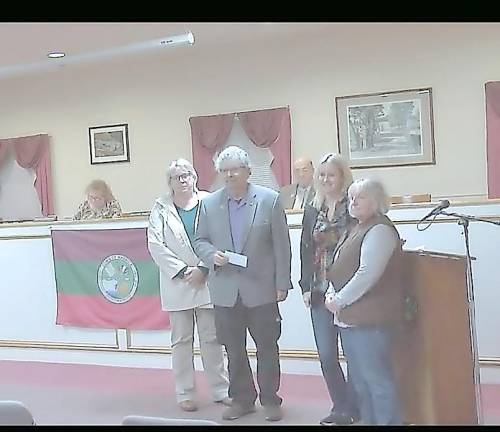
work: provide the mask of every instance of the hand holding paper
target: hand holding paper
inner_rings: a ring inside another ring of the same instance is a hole
[[[224,254],[228,257],[229,261],[229,263],[235,265],[246,268],[247,266],[247,256],[236,253],[229,251],[225,251]]]
[[[215,265],[220,267],[226,265],[228,262],[228,257],[221,251],[217,251],[214,255],[214,263]]]

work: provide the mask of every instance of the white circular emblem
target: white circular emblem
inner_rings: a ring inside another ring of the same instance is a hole
[[[100,265],[97,274],[98,287],[105,298],[111,302],[119,304],[129,301],[134,295],[137,289],[138,283],[138,272],[135,266],[131,260],[125,256],[121,255],[111,255],[104,259]]]

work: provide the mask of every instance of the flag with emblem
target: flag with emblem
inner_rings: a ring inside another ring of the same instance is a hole
[[[159,286],[159,270],[148,252],[146,228],[71,230],[53,227],[52,232],[52,239],[57,299],[57,309],[56,324],[81,327],[134,329],[139,330],[165,329],[170,327],[167,311],[161,309]]]

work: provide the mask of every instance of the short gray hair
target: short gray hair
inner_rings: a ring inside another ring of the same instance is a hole
[[[222,150],[219,154],[216,159],[214,164],[217,172],[221,173],[221,166],[224,161],[236,161],[240,163],[244,167],[250,169],[251,165],[249,156],[247,152],[241,148],[237,146],[229,146]]]
[[[319,168],[320,166],[328,163],[334,165],[342,174],[343,185],[342,186],[342,191],[345,193],[353,181],[352,173],[350,168],[346,161],[338,154],[332,153],[326,153],[320,160],[317,168],[314,173],[315,192],[315,196],[313,200],[312,205],[318,210],[320,210],[325,200],[325,197],[321,190],[321,187],[319,187]]]
[[[197,192],[198,190],[196,185],[198,178],[197,174],[192,164],[187,160],[182,158],[178,158],[180,159],[173,160],[169,165],[166,172],[168,190],[167,191],[170,196],[172,193],[171,183],[172,177],[172,171],[178,168],[182,169],[191,174],[195,180],[194,183],[194,191]]]
[[[348,189],[348,194],[349,198],[357,195],[362,192],[364,192],[374,200],[377,204],[377,212],[381,214],[386,214],[388,211],[390,206],[389,202],[389,198],[385,189],[385,188],[381,182],[377,180],[366,178],[356,180]]]

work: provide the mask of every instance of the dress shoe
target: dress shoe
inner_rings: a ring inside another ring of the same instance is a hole
[[[282,419],[283,417],[283,412],[281,406],[277,405],[269,405],[262,407],[264,408],[265,420],[270,421],[278,421]]]
[[[247,406],[243,406],[239,404],[233,402],[233,404],[224,411],[222,417],[225,420],[234,420],[256,411],[254,404]]]
[[[228,397],[226,397],[220,400],[216,400],[215,403],[224,405],[229,407],[230,406],[232,405],[232,399]]]
[[[178,404],[181,409],[188,412],[192,412],[197,410],[198,408],[197,404],[192,400],[185,400],[178,403]]]

